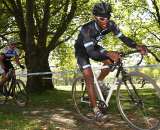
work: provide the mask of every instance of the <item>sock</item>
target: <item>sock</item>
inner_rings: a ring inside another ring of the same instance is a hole
[[[97,113],[97,111],[100,111],[98,107],[97,106],[93,108],[94,113]]]

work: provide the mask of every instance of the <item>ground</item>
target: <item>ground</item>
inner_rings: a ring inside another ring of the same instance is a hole
[[[7,104],[3,105],[0,106],[0,130],[131,130],[127,125],[121,118],[118,112],[116,107],[111,106],[111,109],[116,108],[110,112],[110,109],[108,112],[109,117],[109,121],[103,124],[95,124],[89,123],[81,119],[80,117],[75,110],[73,104],[71,96],[71,92],[65,91],[49,91],[41,94],[35,94],[30,95],[30,100],[27,106],[22,108],[13,103],[9,102]]]

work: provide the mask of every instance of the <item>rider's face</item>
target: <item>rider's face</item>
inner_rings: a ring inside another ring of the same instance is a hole
[[[95,16],[95,18],[99,26],[103,29],[107,28],[109,21],[109,19],[105,17],[103,17]]]
[[[8,46],[12,49],[15,49],[16,48],[16,44],[11,44]]]

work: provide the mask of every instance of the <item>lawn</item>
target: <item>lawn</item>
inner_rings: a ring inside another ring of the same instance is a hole
[[[115,103],[115,97],[112,98],[108,114],[111,118],[108,122],[102,125],[91,124],[80,119],[76,112],[75,112],[72,101],[71,92],[69,87],[64,90],[64,88],[59,86],[57,89],[44,92],[45,93],[37,94],[30,94],[30,99],[29,104],[25,107],[21,108],[14,104],[15,103],[9,102],[8,104],[2,105],[0,107],[0,130],[131,130],[127,125],[121,118],[118,112],[117,107]]]

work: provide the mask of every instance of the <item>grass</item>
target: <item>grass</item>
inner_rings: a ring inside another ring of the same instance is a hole
[[[19,107],[15,104],[11,102],[8,103],[0,106],[0,130],[69,130],[73,129],[78,130],[90,130],[90,129],[94,130],[103,129],[89,124],[85,122],[80,120],[77,115],[73,106],[71,94],[71,91],[55,90],[53,91],[47,91],[43,93],[39,94],[31,94],[30,97],[30,101],[28,105],[28,106],[21,108]]]
[[[115,101],[115,96],[112,97],[111,103],[109,109],[109,114],[112,115],[112,118],[107,125],[102,126],[93,125],[81,120],[75,111],[73,106],[71,94],[71,91],[67,90],[52,90],[39,94],[31,94],[30,97],[30,101],[28,105],[28,106],[21,108],[16,105],[13,103],[9,102],[8,104],[2,105],[0,107],[0,130],[125,130],[130,130],[127,126],[125,122],[120,118]]]
[[[52,130],[53,129],[57,127],[57,125],[53,123],[52,125],[48,124],[49,122],[45,122],[49,119],[51,115],[49,114],[54,114],[56,113],[56,109],[60,109],[60,108],[64,110],[65,109],[70,111],[71,105],[71,97],[70,92],[60,91],[48,91],[46,92],[38,95],[32,94],[34,95],[30,95],[30,101],[27,107],[21,108],[14,104],[10,102],[10,103],[3,105],[0,106],[0,130],[37,130],[42,129],[44,121],[47,125],[47,130],[50,126]]]

